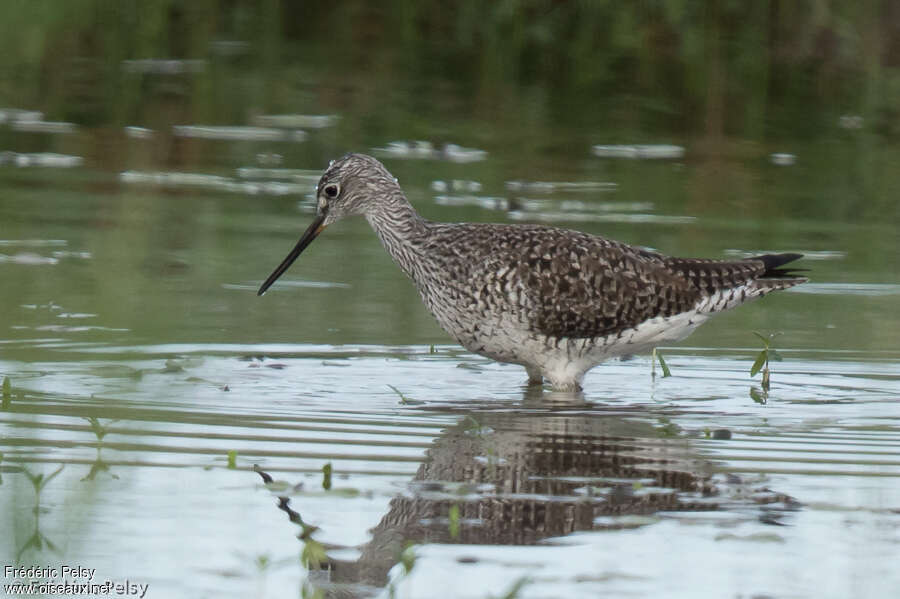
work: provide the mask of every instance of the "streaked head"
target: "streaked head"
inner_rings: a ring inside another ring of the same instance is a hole
[[[379,161],[370,156],[350,153],[331,163],[318,182],[316,196],[316,215],[293,249],[260,287],[257,295],[262,295],[290,266],[311,242],[329,225],[347,216],[354,215],[364,215],[376,209],[379,203],[399,188],[396,180]]]

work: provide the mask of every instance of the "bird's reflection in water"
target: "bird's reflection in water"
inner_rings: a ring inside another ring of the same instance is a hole
[[[652,424],[595,410],[580,395],[527,392],[517,411],[478,411],[463,413],[455,426],[446,430],[434,443],[406,490],[391,500],[388,512],[371,532],[371,541],[361,548],[358,561],[329,560],[327,576],[316,578],[341,595],[360,585],[380,587],[387,583],[387,573],[409,543],[448,543],[525,545],[574,532],[636,526],[652,520],[623,516],[648,516],[663,510],[716,510],[718,492],[709,463],[693,452],[688,438],[668,438]]]

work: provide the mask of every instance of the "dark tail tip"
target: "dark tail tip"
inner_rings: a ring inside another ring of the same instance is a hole
[[[747,258],[747,260],[758,261],[762,262],[766,268],[760,278],[783,278],[800,277],[796,273],[805,271],[808,269],[801,269],[789,268],[785,269],[779,268],[785,264],[795,261],[803,257],[803,254],[795,253],[783,253],[779,254],[768,254]]]

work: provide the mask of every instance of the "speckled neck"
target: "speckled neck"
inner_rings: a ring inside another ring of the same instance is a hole
[[[418,282],[421,276],[421,249],[424,241],[428,234],[428,221],[420,216],[399,189],[378,203],[377,207],[366,215],[367,220],[375,231],[383,246],[396,264],[411,278]]]

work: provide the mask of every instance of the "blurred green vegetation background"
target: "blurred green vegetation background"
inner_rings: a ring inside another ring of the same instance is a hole
[[[221,290],[222,281],[251,284],[268,273],[305,224],[293,198],[245,198],[181,191],[150,192],[123,185],[117,174],[126,170],[194,172],[227,175],[273,152],[285,167],[318,169],[346,151],[366,151],[396,139],[420,139],[487,149],[490,160],[469,165],[387,161],[413,200],[431,219],[498,220],[505,216],[469,206],[451,209],[426,202],[432,180],[462,178],[480,181],[486,194],[502,195],[509,179],[604,180],[618,183],[617,201],[652,202],[658,213],[698,217],[697,225],[681,227],[620,223],[560,223],[674,253],[717,256],[729,248],[812,250],[847,254],[844,260],[816,263],[816,281],[897,282],[900,278],[900,151],[900,4],[888,1],[852,3],[822,0],[621,2],[548,0],[480,2],[338,0],[330,2],[36,0],[5,3],[0,28],[0,106],[42,111],[46,120],[74,123],[74,134],[25,133],[0,125],[0,151],[50,151],[83,156],[85,168],[63,172],[0,168],[0,238],[58,237],[94,253],[92,265],[54,271],[69,295],[82,289],[81,303],[99,302],[113,327],[140,330],[148,324],[134,315],[136,301],[159,329],[163,316],[184,315],[191,328],[169,327],[169,335],[191,337],[198,325],[208,327],[201,337],[232,338],[220,330],[235,311],[248,319],[244,340],[294,315],[286,308],[274,310]],[[310,313],[371,334],[347,334],[344,339],[409,339],[433,342],[445,339],[423,313],[411,285],[387,292],[382,287],[401,280],[362,223],[348,224],[315,247],[293,275],[352,283],[368,304],[336,304],[330,291],[302,295]],[[262,114],[336,114],[337,125],[312,132],[304,143],[221,142],[181,138],[172,132],[176,125],[250,125]],[[663,165],[593,158],[591,144],[678,143],[688,150],[684,162]],[[31,268],[5,299],[10,306],[62,297],[44,272]],[[392,303],[410,307],[388,324],[372,320]],[[795,166],[775,168],[768,157],[780,151],[797,158]],[[320,330],[300,324],[300,338],[326,339]],[[125,127],[150,128],[153,137],[136,141]],[[871,321],[872,335],[886,334],[881,310]],[[167,304],[180,297],[178,311]]]

